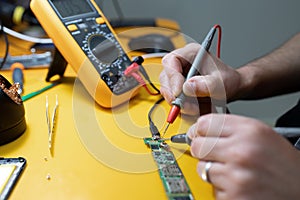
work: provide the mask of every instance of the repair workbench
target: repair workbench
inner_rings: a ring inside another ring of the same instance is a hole
[[[167,199],[166,195],[150,150],[144,143],[143,138],[151,136],[148,126],[147,112],[160,97],[150,96],[141,88],[138,94],[123,104],[112,109],[103,108],[96,104],[83,87],[70,66],[68,66],[62,83],[24,102],[27,128],[24,134],[16,140],[0,147],[0,157],[24,157],[27,161],[27,165],[11,194],[9,199],[126,199]],[[168,142],[187,181],[195,199],[213,199],[212,186],[202,181],[196,171],[197,160],[190,155],[189,147],[184,144],[172,144]],[[41,69],[28,69],[24,70],[25,81],[24,86],[25,95],[50,84],[44,81],[48,70],[42,67]],[[48,129],[46,119],[46,96],[48,96],[50,115],[54,109],[56,94],[59,104],[53,139],[53,151],[51,156],[48,146]],[[155,84],[159,85],[158,77],[162,67],[159,58],[145,59],[144,66]],[[169,129],[164,137],[167,138],[174,134],[186,131],[195,120],[187,117],[180,117]],[[157,107],[152,117],[161,132],[163,129],[169,106],[165,101]],[[11,81],[11,71],[0,71],[1,74]],[[12,55],[21,53],[19,48],[13,47],[9,50]],[[1,56],[4,48],[1,42]]]

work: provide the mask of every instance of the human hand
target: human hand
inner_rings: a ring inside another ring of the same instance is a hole
[[[226,103],[226,100],[233,98],[237,91],[240,84],[240,75],[238,72],[227,65],[213,55],[209,53],[206,54],[200,70],[200,74],[191,78],[184,83],[185,79],[184,77],[188,72],[193,61],[201,45],[195,43],[191,43],[182,48],[175,50],[164,57],[162,61],[164,68],[160,75],[161,93],[169,104],[183,91],[187,96],[194,97],[209,97]],[[199,113],[199,107],[198,102],[193,97],[193,102],[189,101],[185,101],[183,112],[194,115]]]
[[[213,185],[216,199],[218,200],[229,199],[251,199],[260,200],[270,199],[274,200],[293,199],[299,199],[300,193],[299,189],[300,181],[300,152],[295,149],[289,142],[278,134],[274,132],[271,128],[259,121],[249,118],[231,115],[211,114],[200,117],[196,123],[190,128],[187,134],[192,139],[191,152],[193,156],[200,159],[197,170],[201,176],[207,162],[213,162],[208,172],[209,181]]]

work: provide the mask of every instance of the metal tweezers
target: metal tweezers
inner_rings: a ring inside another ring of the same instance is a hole
[[[56,102],[55,106],[53,110],[51,121],[50,123],[49,113],[49,109],[48,96],[46,96],[46,115],[48,130],[48,146],[50,153],[51,154],[52,154],[52,150],[53,134],[55,126],[55,121],[57,113],[58,105],[59,105],[58,102],[58,97],[56,94]]]

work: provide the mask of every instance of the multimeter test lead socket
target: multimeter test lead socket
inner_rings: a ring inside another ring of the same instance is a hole
[[[216,26],[212,27],[203,41],[199,50],[187,75],[185,80],[187,80],[196,75],[199,74],[200,66],[201,68],[201,63],[206,53],[209,49],[211,45],[214,35],[216,31]],[[167,130],[169,126],[169,125],[173,123],[177,117],[180,111],[183,107],[183,104],[185,100],[186,96],[182,91],[181,94],[172,102],[172,106],[169,112],[167,119],[167,123],[168,123],[164,131],[165,134]]]
[[[300,128],[298,127],[274,127],[273,130],[280,135],[286,138],[300,137]],[[191,145],[192,139],[187,136],[187,134],[183,133],[181,134],[174,135],[170,138],[171,142],[176,143],[187,143],[185,144]]]

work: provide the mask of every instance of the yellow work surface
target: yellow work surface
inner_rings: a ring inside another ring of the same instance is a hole
[[[27,130],[20,138],[8,144],[0,146],[0,157],[23,157],[28,161],[25,169],[11,194],[10,199],[86,199],[146,199],[168,199],[150,150],[144,143],[143,138],[151,136],[148,126],[148,112],[160,96],[149,96],[142,87],[138,94],[127,102],[113,109],[104,109],[96,104],[77,79],[69,65],[62,83],[43,93],[24,102],[27,125]],[[168,142],[189,185],[195,200],[206,200],[213,199],[212,186],[202,181],[196,171],[197,160],[190,155],[189,147],[184,144],[172,144]],[[25,83],[24,88],[25,95],[49,84],[45,80],[47,69],[24,70]],[[46,94],[49,101],[49,113],[52,114],[55,103],[55,98],[57,94],[59,104],[53,136],[53,151],[51,155],[48,148],[48,129],[46,119]],[[195,119],[181,117],[176,120],[164,137],[167,138],[174,134],[186,132]],[[165,122],[170,106],[165,101],[155,109],[152,117],[161,132],[165,126]],[[162,67],[159,59],[146,59],[144,65],[154,83],[159,86],[158,79]],[[12,76],[10,71],[0,71],[10,82]]]

